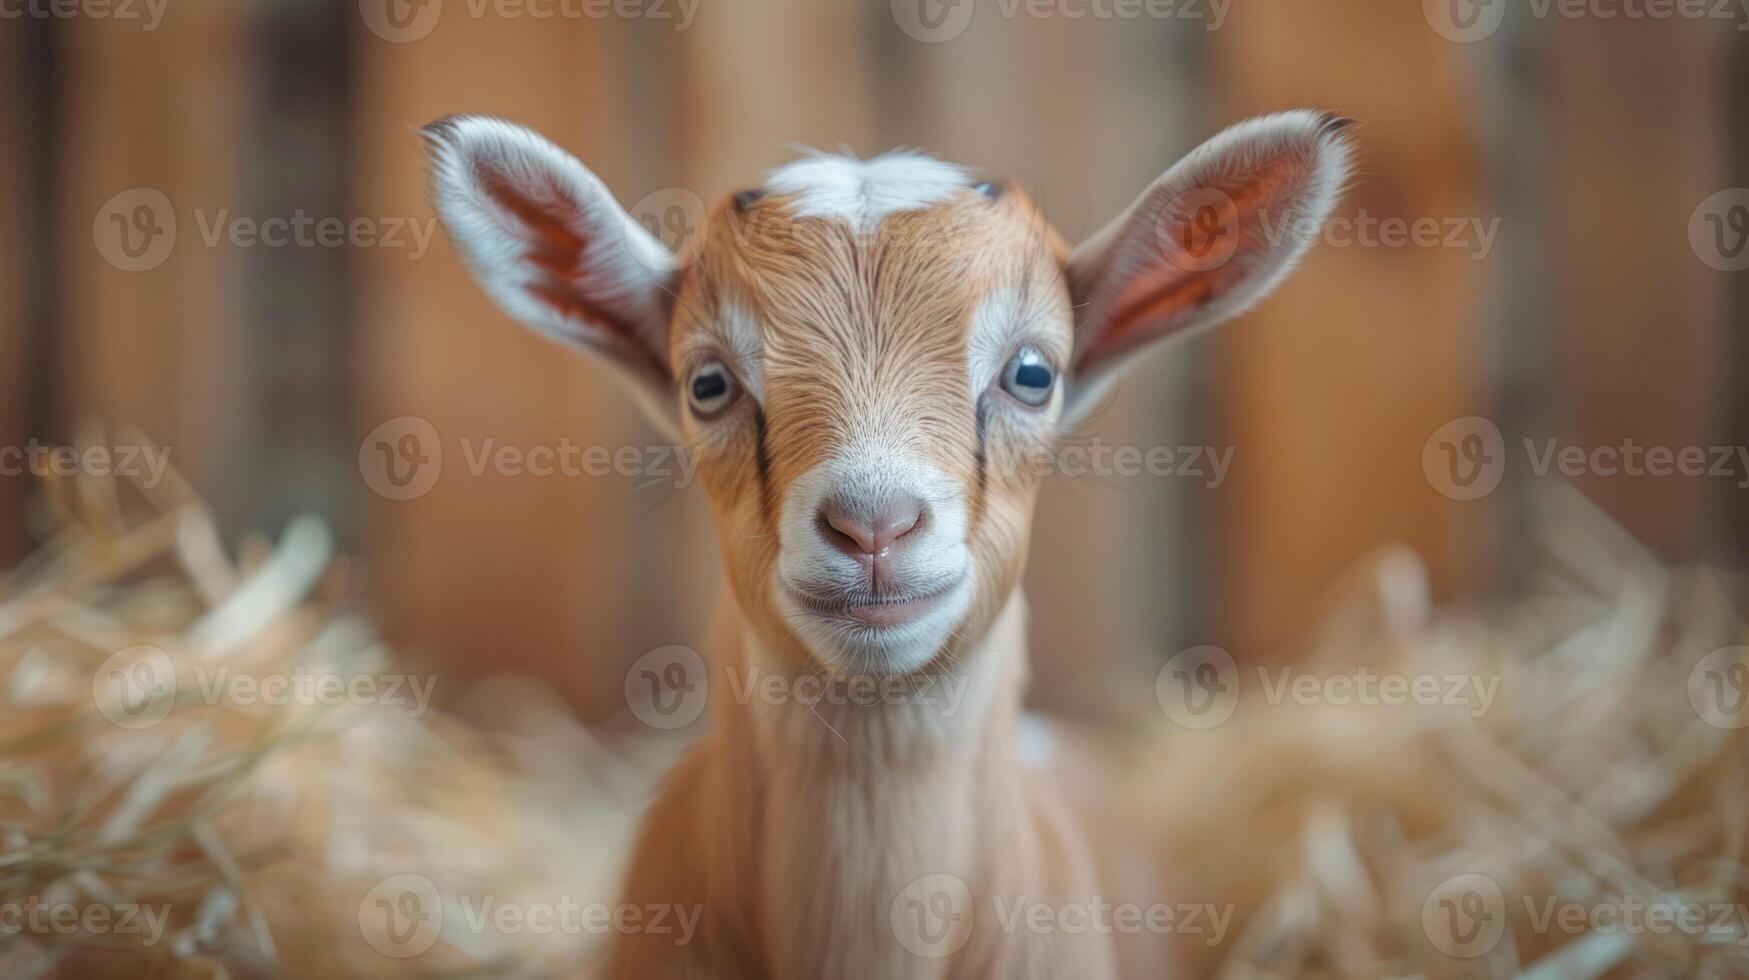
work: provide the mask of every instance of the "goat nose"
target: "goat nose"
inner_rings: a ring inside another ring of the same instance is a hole
[[[818,523],[824,537],[837,549],[853,557],[878,557],[887,553],[896,543],[919,530],[926,522],[926,509],[921,499],[914,496],[889,497],[875,505],[857,505],[847,501],[830,499],[821,506]]]

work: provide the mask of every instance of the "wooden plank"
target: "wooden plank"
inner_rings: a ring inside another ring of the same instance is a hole
[[[1742,44],[1734,24],[1708,20],[1624,21],[1585,17],[1548,32],[1552,212],[1560,217],[1550,232],[1552,348],[1545,368],[1550,386],[1562,397],[1547,404],[1540,435],[1584,448],[1706,446],[1718,432],[1712,423],[1723,379],[1716,369],[1724,337],[1723,305],[1727,276],[1700,261],[1689,242],[1690,215],[1713,192],[1745,183],[1721,172],[1721,119],[1729,90],[1720,83],[1729,50]],[[1574,482],[1634,535],[1671,559],[1694,559],[1712,543],[1704,517],[1717,479],[1586,473]]]
[[[0,90],[20,94],[0,117],[0,450],[21,451],[34,430],[32,386],[29,380],[35,327],[31,319],[34,294],[26,287],[29,256],[28,233],[42,226],[31,205],[41,199],[32,192],[36,156],[30,138],[39,118],[41,98],[35,53],[29,47],[47,42],[41,30],[14,29],[0,32]],[[0,569],[21,558],[24,547],[20,506],[30,486],[22,474],[0,473]]]
[[[1723,393],[1720,399],[1722,416],[1717,428],[1722,445],[1749,446],[1749,338],[1740,326],[1749,322],[1749,271],[1730,274],[1723,320]],[[1725,138],[1720,183],[1725,186],[1749,187],[1749,45],[1731,44],[1720,74],[1727,80],[1723,90],[1728,93],[1723,113]],[[1721,483],[1713,488],[1724,532],[1713,554],[1739,568],[1749,564],[1749,494],[1733,484]]]
[[[1401,541],[1427,556],[1435,584],[1446,592],[1460,585],[1465,541],[1478,540],[1483,511],[1441,497],[1422,474],[1422,449],[1432,433],[1450,419],[1492,410],[1481,381],[1486,369],[1477,330],[1490,266],[1465,249],[1337,247],[1322,241],[1282,290],[1249,316],[1208,338],[1214,361],[1210,394],[1235,455],[1232,474],[1220,497],[1220,542],[1207,559],[1218,572],[1223,644],[1244,655],[1277,648],[1315,617],[1314,604],[1336,575],[1382,543]],[[1420,5],[1389,0],[1358,0],[1337,16],[1317,4],[1234,5],[1226,26],[1213,37],[1214,88],[1226,119],[1303,104],[1340,111],[1361,120],[1359,177],[1337,214],[1444,219],[1489,218],[1480,191],[1477,121],[1470,111],[1476,84],[1467,47],[1446,41],[1429,28]]]
[[[402,502],[374,496],[360,483],[374,603],[392,639],[430,658],[440,671],[439,696],[452,695],[480,673],[522,670],[548,679],[586,713],[599,715],[623,707],[622,664],[630,650],[628,609],[661,604],[661,581],[627,573],[643,543],[631,523],[651,499],[632,496],[629,479],[516,475],[488,466],[475,476],[468,459],[484,447],[641,446],[653,441],[602,367],[540,339],[499,312],[470,280],[449,242],[439,233],[428,254],[415,258],[404,250],[366,249],[356,252],[359,385],[355,446],[381,422],[414,416],[431,424],[442,444],[442,475],[426,495]],[[616,55],[627,29],[622,22],[468,16],[461,5],[449,6],[430,34],[400,43],[356,26],[358,213],[430,220],[418,126],[455,111],[494,114],[533,126],[577,153],[625,198],[635,200],[646,191],[631,171],[633,146],[607,135],[624,129],[604,124],[635,67]]]
[[[247,394],[236,366],[237,312],[234,251],[206,242],[202,225],[236,212],[239,135],[244,93],[243,7],[202,4],[176,8],[149,32],[134,21],[82,18],[60,25],[58,118],[64,122],[56,155],[60,192],[54,204],[59,232],[56,291],[62,298],[54,412],[69,424],[137,425],[147,437],[169,448],[172,463],[211,492],[226,469],[230,422]]]

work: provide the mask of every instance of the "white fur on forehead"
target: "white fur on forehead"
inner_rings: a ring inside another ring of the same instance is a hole
[[[771,194],[793,198],[792,206],[797,216],[841,219],[861,234],[873,231],[892,213],[924,210],[972,187],[972,178],[965,168],[912,151],[895,150],[867,160],[842,155],[814,154],[772,171],[763,186]]]

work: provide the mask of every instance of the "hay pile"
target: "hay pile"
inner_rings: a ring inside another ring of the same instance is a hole
[[[1212,731],[1171,731],[1134,788],[1137,812],[1165,814],[1163,863],[1175,898],[1233,904],[1236,922],[1220,948],[1180,941],[1186,975],[1236,977],[1749,977],[1749,720],[1746,634],[1716,576],[1667,570],[1576,495],[1561,492],[1540,502],[1541,549],[1553,558],[1530,598],[1484,610],[1433,612],[1421,568],[1407,553],[1386,553],[1351,590],[1297,672],[1322,677],[1356,674],[1497,680],[1491,704],[1463,696],[1435,707],[1314,703],[1276,696],[1253,675],[1232,718]]]
[[[473,927],[483,901],[522,907],[611,901],[636,801],[673,753],[672,742],[602,745],[532,689],[488,686],[474,700],[515,710],[519,725],[491,729],[387,697],[278,703],[211,693],[221,668],[250,677],[422,678],[394,660],[350,609],[350,578],[318,523],[295,522],[277,542],[228,559],[204,508],[173,480],[153,490],[84,478],[49,486],[59,529],[44,549],[0,585],[0,977],[569,976],[589,967],[605,937],[591,930]],[[1204,732],[1173,727],[1158,740],[1124,737],[1127,812],[1142,814],[1174,901],[1232,907],[1231,929],[1219,944],[1178,936],[1183,976],[1749,976],[1746,847],[1749,837],[1749,708],[1728,710],[1749,676],[1737,650],[1745,635],[1714,578],[1665,570],[1576,501],[1550,507],[1542,524],[1556,561],[1533,599],[1476,611],[1435,613],[1414,559],[1391,553],[1361,576],[1297,671],[1498,678],[1488,709],[1275,702],[1248,683],[1232,718]],[[1608,914],[1636,906],[1721,910],[1697,931],[1610,923]]]
[[[622,846],[649,761],[608,752],[537,690],[481,691],[485,702],[515,705],[519,728],[487,735],[428,705],[435,676],[397,667],[360,619],[348,612],[346,565],[332,560],[328,532],[314,520],[294,522],[274,547],[257,541],[238,563],[227,558],[205,510],[174,478],[149,492],[127,482],[80,478],[48,486],[56,533],[47,545],[0,586],[0,977],[135,977],[485,975],[572,976],[600,950],[599,933],[472,928],[483,903],[612,902]],[[269,689],[270,677],[305,686]]]

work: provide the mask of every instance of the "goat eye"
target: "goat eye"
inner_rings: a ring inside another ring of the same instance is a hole
[[[1019,350],[1004,368],[1001,381],[1003,389],[1020,402],[1031,407],[1041,407],[1049,401],[1055,381],[1054,372],[1040,351],[1036,347],[1028,346]]]
[[[736,401],[740,393],[740,386],[725,364],[717,359],[712,359],[697,369],[692,376],[687,387],[689,403],[695,415],[701,418],[710,418],[722,412]]]

